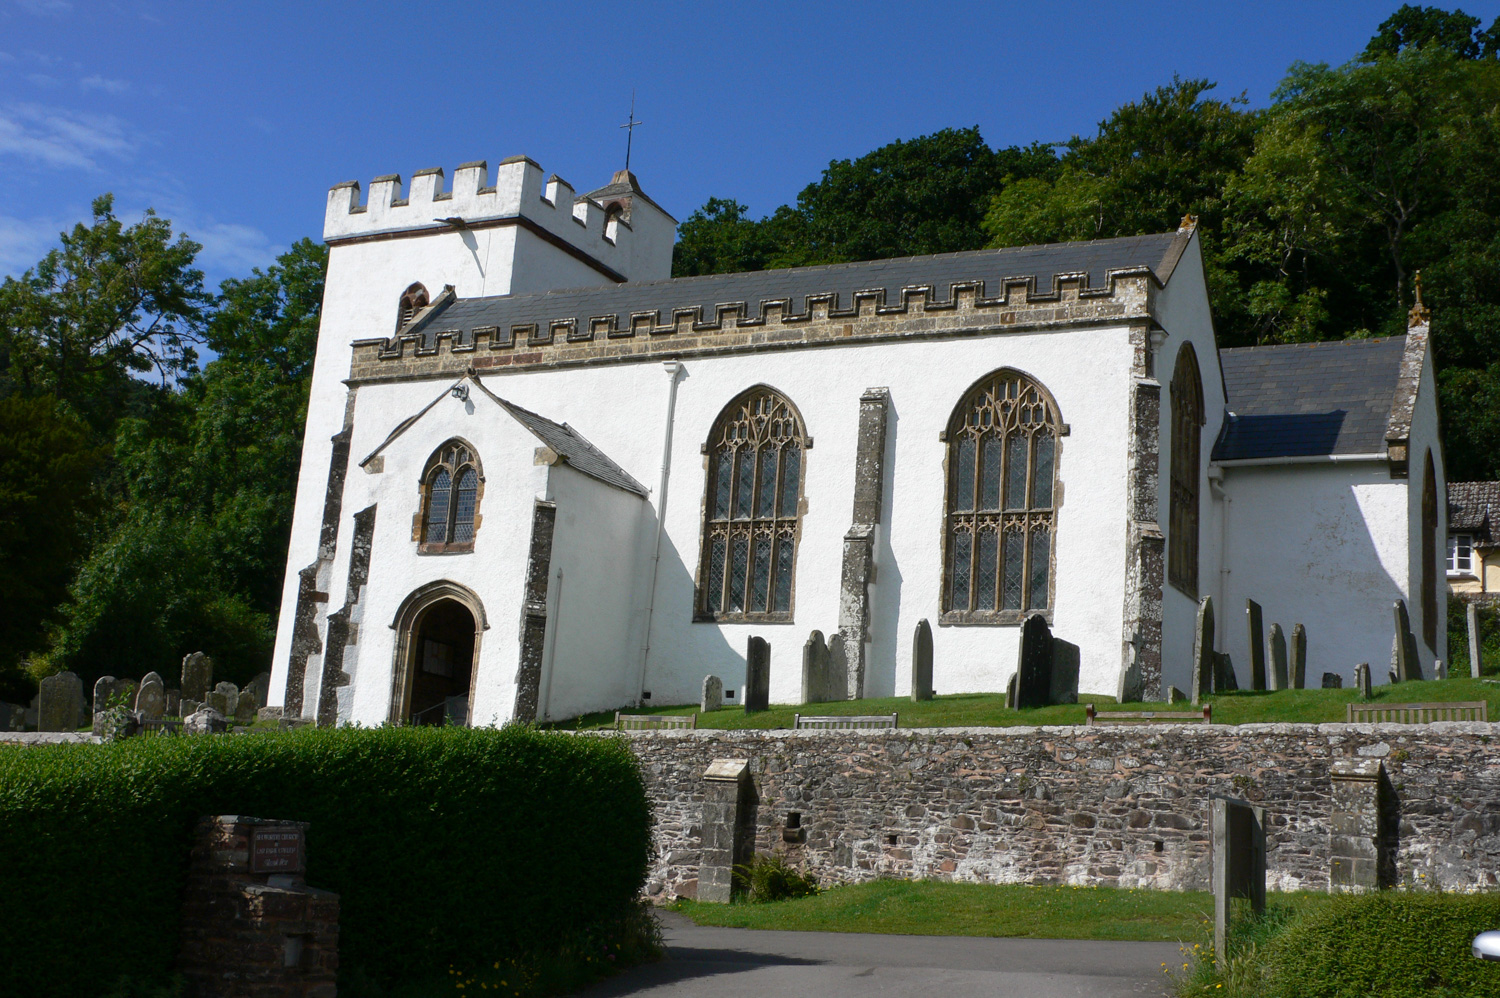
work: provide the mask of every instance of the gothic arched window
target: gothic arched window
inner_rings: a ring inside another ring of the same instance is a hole
[[[1168,576],[1170,583],[1193,598],[1197,598],[1199,539],[1199,494],[1201,429],[1205,421],[1201,379],[1195,351],[1189,342],[1180,349],[1170,388],[1171,420],[1171,444]]]
[[[784,396],[769,387],[756,386],[733,400],[717,417],[705,448],[708,457],[703,537],[696,611],[697,620],[790,621],[792,616],[794,571],[799,530],[804,461],[808,440],[800,414]]]
[[[483,481],[482,472],[472,447],[463,440],[451,440],[438,448],[428,460],[421,481],[421,503],[416,530],[420,551],[426,553],[451,553],[471,551],[480,520],[478,511]]]
[[[429,304],[429,294],[423,285],[419,283],[413,283],[403,293],[398,304],[398,314],[396,326],[397,332],[405,328],[418,313]]]
[[[944,537],[945,574],[942,601],[944,622],[1016,624],[1029,612],[1051,610],[1053,574],[1053,541],[1056,523],[1058,438],[1063,427],[1054,402],[1042,385],[1016,370],[1001,369],[980,380],[954,409],[944,437],[947,443],[947,498]]]

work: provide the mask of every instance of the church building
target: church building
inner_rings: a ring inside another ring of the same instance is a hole
[[[1357,662],[1383,678],[1391,652],[1393,602],[1405,601],[1424,671],[1446,656],[1446,498],[1427,313],[1418,304],[1406,335],[1386,339],[1218,350],[1195,221],[1157,235],[682,279],[669,277],[676,223],[625,170],[585,195],[525,157],[459,166],[449,187],[441,170],[332,188],[324,227],[330,258],[269,702],[322,723],[507,723],[646,704],[696,703],[706,675],[722,678],[728,704],[742,702],[749,638],[770,642],[770,701],[801,702],[803,645],[818,630],[835,650],[841,697],[907,695],[914,628],[930,623],[937,693],[1003,692],[1016,669],[1022,620],[1036,613],[1078,650],[1079,692],[1164,699],[1168,685],[1190,689],[1199,601],[1212,597],[1218,651],[1229,654],[1242,688],[1250,684],[1246,600],[1260,603],[1266,623],[1306,627],[1309,686],[1325,671],[1351,682]]]

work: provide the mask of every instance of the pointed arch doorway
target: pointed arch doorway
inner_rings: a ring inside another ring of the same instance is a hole
[[[473,698],[482,633],[487,627],[483,608],[474,592],[459,584],[445,581],[421,587],[406,598],[392,625],[398,632],[389,721],[394,724],[417,725],[467,725],[471,722]]]

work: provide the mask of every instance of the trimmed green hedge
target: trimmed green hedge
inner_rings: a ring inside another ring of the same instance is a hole
[[[1293,924],[1273,941],[1266,955],[1275,996],[1299,998],[1500,998],[1500,964],[1476,960],[1471,953],[1472,939],[1482,931],[1500,928],[1500,893],[1462,894],[1419,891],[1387,891],[1337,897]]]
[[[116,744],[0,749],[0,953],[8,954],[4,985],[19,994],[92,995],[123,976],[142,981],[162,979],[173,965],[179,926],[179,905],[193,829],[201,815],[234,814],[311,822],[307,837],[308,884],[341,894],[341,972],[387,981],[416,980],[520,953],[538,953],[626,916],[643,883],[650,847],[651,813],[638,765],[622,741],[524,729],[383,728],[301,731],[262,736],[138,738]]]

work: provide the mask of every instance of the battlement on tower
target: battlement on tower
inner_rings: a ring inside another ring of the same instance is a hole
[[[538,163],[522,155],[502,160],[492,174],[486,161],[463,163],[454,172],[450,187],[441,168],[418,169],[404,188],[400,175],[386,175],[372,179],[366,198],[358,181],[340,183],[329,189],[323,238],[331,246],[519,224],[553,245],[586,255],[614,272],[618,281],[667,277],[676,221],[640,191],[634,177],[622,171],[596,193],[608,198],[607,202],[587,193],[579,195],[569,183],[554,174],[547,177]]]

